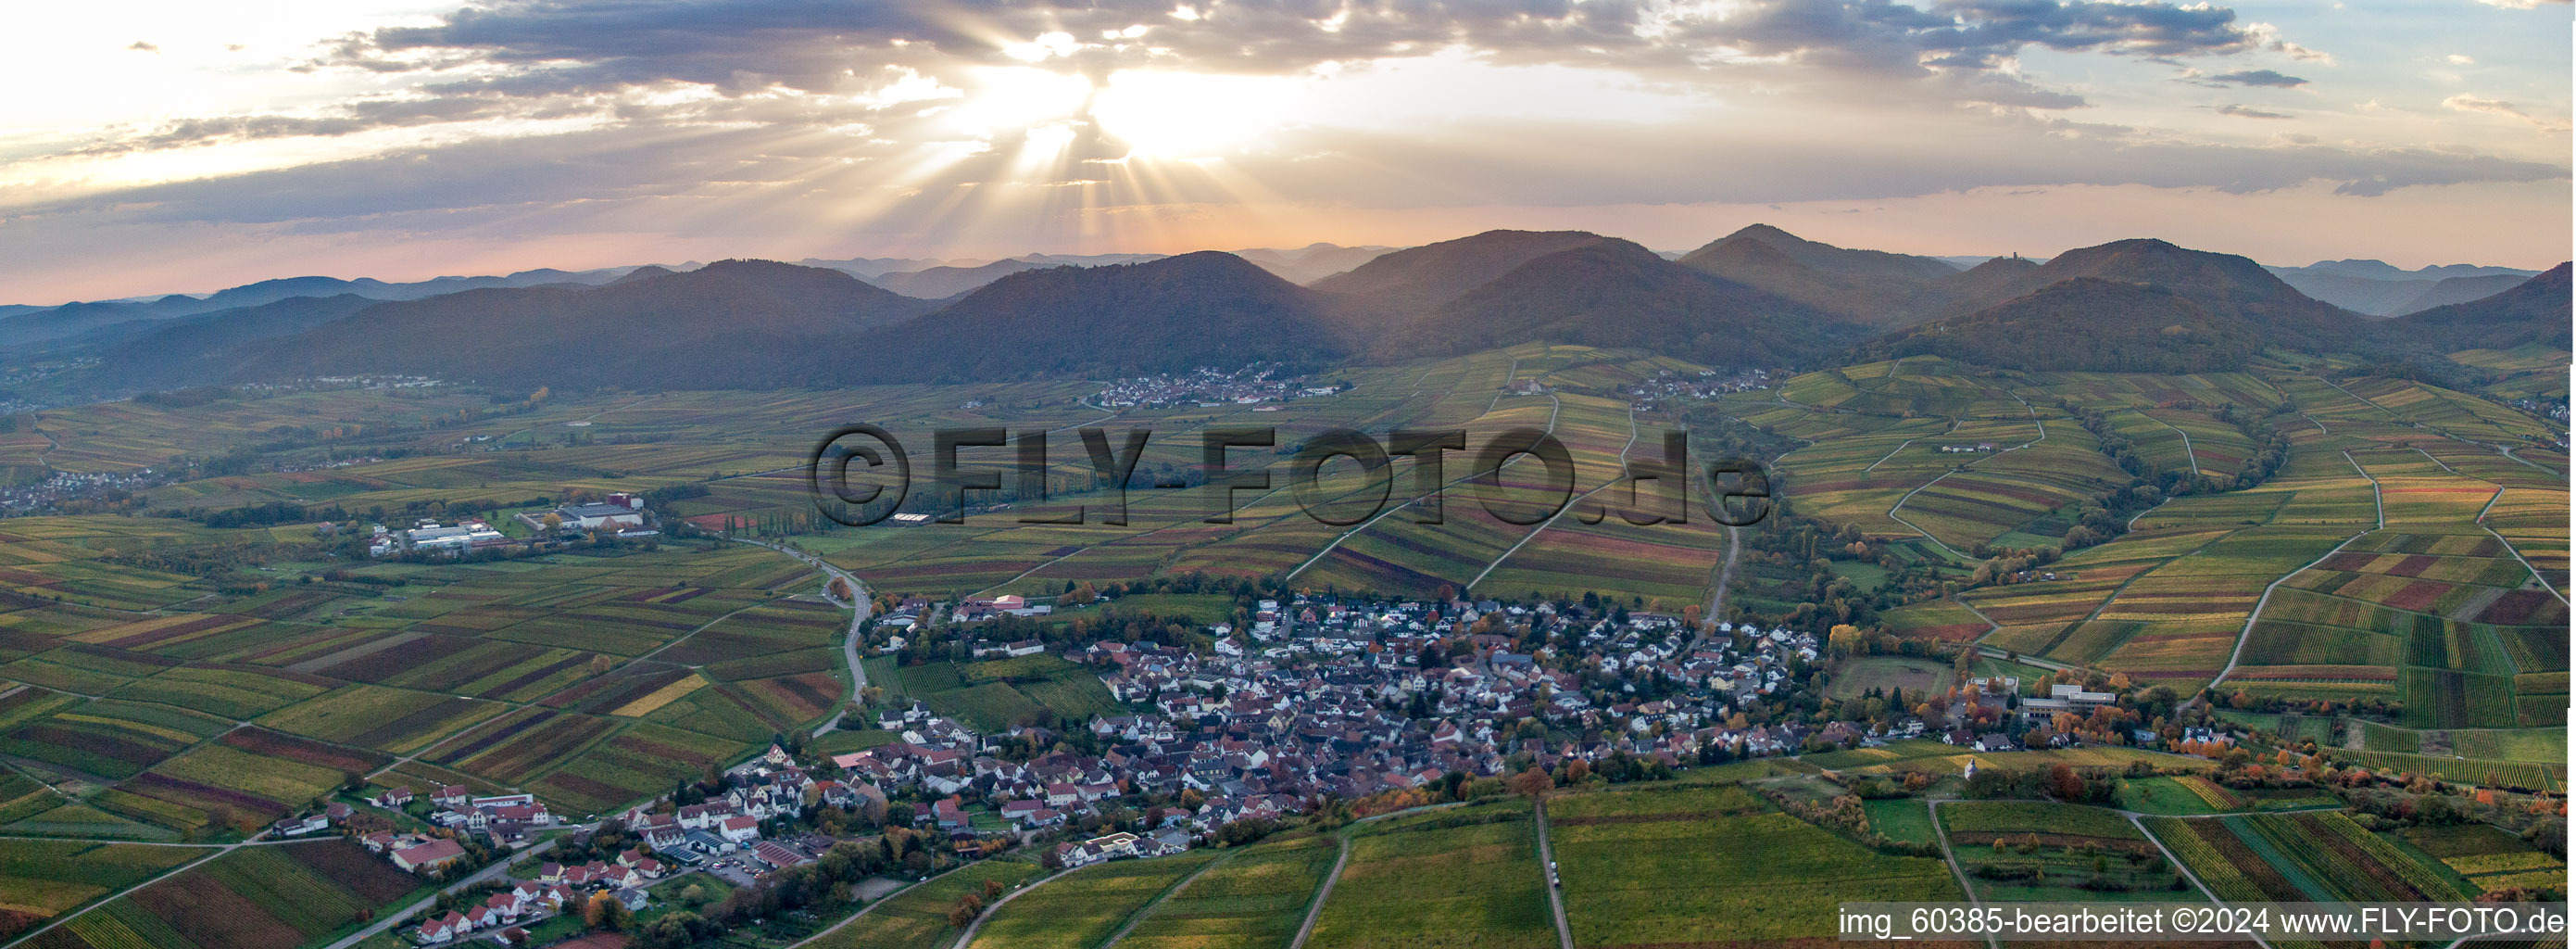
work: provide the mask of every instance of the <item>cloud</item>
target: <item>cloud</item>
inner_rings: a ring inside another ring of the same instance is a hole
[[[2448,62],[2457,65],[2473,65],[2476,61],[2473,57],[2463,54],[2449,54],[2446,58]]]
[[[2569,125],[2563,120],[2536,116],[2512,103],[2499,100],[2482,98],[2464,93],[2448,97],[2442,104],[2445,108],[2465,112],[2506,116],[2524,121],[2549,131],[2568,131]]]
[[[2308,79],[2286,75],[2270,69],[2236,71],[2207,77],[2213,83],[2229,83],[2247,86],[2274,87],[2294,87],[2306,84]]]
[[[2220,114],[2246,118],[2267,119],[2289,119],[2294,117],[2288,114],[2261,110],[2238,104],[2228,104],[2214,109]]]
[[[1408,0],[1244,0],[1175,19],[1168,0],[1061,0],[1004,6],[964,0],[871,4],[816,4],[800,0],[726,0],[649,4],[588,4],[557,0],[504,0],[458,10],[433,26],[387,28],[349,37],[323,63],[389,71],[447,68],[463,60],[517,69],[528,88],[591,89],[664,80],[706,84],[734,94],[776,84],[811,92],[828,91],[851,72],[889,63],[1057,61],[1097,78],[1115,68],[1185,65],[1199,71],[1291,73],[1325,63],[1422,55],[1441,48],[1469,48],[1496,62],[1618,67],[1667,79],[1766,62],[1777,70],[1934,79],[1957,70],[2001,74],[2021,49],[2170,57],[2242,52],[2272,41],[2268,26],[2238,23],[2233,10],[2200,3],[2021,0],[1934,0],[1928,10],[1886,0],[1763,0],[1712,6],[1623,1],[1519,0],[1436,5]],[[1927,90],[1956,95],[2006,88],[1995,82],[1930,82]]]
[[[159,52],[159,47],[153,43],[139,40],[124,48],[130,51],[139,51],[157,53]]]
[[[2565,4],[2571,0],[2478,0],[2484,5],[2508,9],[2526,10],[2535,9],[2546,4]]]

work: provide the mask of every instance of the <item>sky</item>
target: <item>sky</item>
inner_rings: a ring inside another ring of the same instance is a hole
[[[2181,3],[2086,0],[769,0],[270,0],[260,3],[92,0],[17,9],[0,45],[0,142],[0,301],[36,304],[186,291],[303,274],[391,279],[728,258],[922,258],[1424,243],[1496,228],[1592,230],[1683,251],[1758,221],[1831,243],[1924,254],[2049,254],[2142,235],[2286,266],[2347,257],[2544,267],[2570,257],[2571,7],[2546,0],[2379,0]]]

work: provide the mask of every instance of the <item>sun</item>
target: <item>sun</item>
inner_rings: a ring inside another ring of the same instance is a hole
[[[1131,156],[1181,160],[1218,157],[1258,145],[1285,122],[1296,91],[1295,80],[1284,77],[1212,75],[1162,71],[1125,70],[1112,74],[1094,98],[1090,113],[1103,132],[1129,146]]]

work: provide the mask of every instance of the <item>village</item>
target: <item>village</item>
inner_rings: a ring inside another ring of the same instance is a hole
[[[1092,398],[1091,403],[1104,408],[1131,409],[1137,408],[1208,407],[1286,402],[1297,398],[1330,395],[1341,390],[1337,385],[1312,385],[1302,376],[1282,376],[1280,366],[1256,363],[1227,372],[1204,366],[1189,373],[1116,379]]]
[[[419,817],[420,829],[351,833],[363,846],[416,875],[455,872],[473,851],[491,855],[479,900],[434,912],[407,931],[422,946],[476,939],[523,946],[536,925],[604,901],[641,913],[662,881],[698,873],[744,889],[895,827],[942,842],[942,859],[967,859],[1032,846],[1052,868],[1187,852],[1236,822],[1277,822],[1331,801],[1403,800],[1407,792],[1464,794],[1534,768],[1652,777],[1690,766],[1927,738],[1985,753],[2104,740],[2156,744],[2156,733],[2116,727],[2133,721],[2118,693],[2062,681],[2030,696],[2015,677],[1966,677],[1962,687],[1868,702],[1820,702],[1815,684],[1844,647],[1798,631],[1715,622],[1694,633],[1691,618],[1615,607],[1548,603],[1359,601],[1304,595],[1258,601],[1247,623],[1208,625],[1209,649],[1110,641],[1063,647],[1055,654],[1090,671],[1130,713],[1094,716],[1059,733],[1031,724],[983,734],[916,701],[881,701],[844,727],[874,726],[893,740],[836,755],[775,745],[684,805],[676,794],[588,824],[565,823],[529,794],[478,796],[461,787],[378,789],[364,804]],[[885,618],[885,629],[954,637],[969,655],[1004,659],[1049,651],[1042,641],[982,638],[998,620],[1044,616],[1047,605],[1000,597],[907,603]],[[579,863],[515,856],[562,834],[577,842],[612,833],[620,849]],[[353,812],[346,802],[278,822],[272,834],[293,837],[345,827]]]
[[[1664,400],[1687,399],[1713,399],[1728,393],[1767,390],[1773,385],[1772,375],[1765,369],[1746,369],[1723,374],[1713,369],[1702,369],[1688,376],[1666,368],[1658,371],[1656,376],[1628,386],[1623,392],[1637,411],[1654,411]]]

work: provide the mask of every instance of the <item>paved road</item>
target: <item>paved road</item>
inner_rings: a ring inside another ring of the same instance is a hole
[[[760,540],[736,537],[732,540],[773,550],[804,562],[845,583],[852,592],[851,601],[853,612],[842,646],[851,684],[849,700],[855,702],[868,683],[859,649],[863,627],[871,617],[872,607],[868,589],[856,576],[817,556],[787,545]],[[814,734],[821,735],[837,727],[847,709],[843,709],[816,729]]]
[[[1538,854],[1555,927],[1560,940],[1560,949],[1575,949],[1562,901],[1561,888],[1544,878],[1554,876],[1550,871],[1554,864],[1549,838],[1544,800],[1535,803],[1534,808]]]

